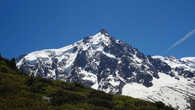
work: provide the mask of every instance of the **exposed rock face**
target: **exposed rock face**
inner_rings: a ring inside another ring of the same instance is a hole
[[[190,108],[190,104],[191,103],[187,102],[189,96],[194,98],[195,86],[194,80],[195,68],[195,60],[189,58],[177,59],[173,57],[150,56],[146,56],[135,48],[132,47],[128,44],[115,39],[108,34],[105,30],[101,30],[100,32],[93,36],[87,37],[71,45],[58,49],[50,49],[33,52],[26,55],[18,61],[17,66],[21,71],[38,76],[51,79],[57,79],[66,81],[71,82],[80,82],[90,87],[110,93],[116,94],[120,94],[129,95],[130,90],[126,88],[130,88],[128,84],[133,84],[135,83],[147,89],[158,86],[154,82],[162,81],[163,74],[167,76],[172,79],[176,80],[180,82],[184,81],[185,82],[184,86],[176,89],[167,83],[163,86],[169,87],[170,91],[179,91],[175,93],[176,96],[185,95],[184,100],[186,101],[185,106],[179,106],[179,109],[184,109]],[[165,99],[161,98],[163,102],[167,104],[171,104],[176,108],[177,104],[173,105],[172,103],[169,103],[170,100],[163,101]],[[186,88],[185,87],[189,88],[191,92],[185,93],[187,91],[182,89]],[[151,101],[158,101],[159,98],[152,98]],[[140,98],[149,99],[145,95],[142,97],[137,97]],[[165,78],[162,83],[166,82]],[[129,91],[125,93],[123,90]],[[160,90],[156,90],[157,92],[161,92]],[[163,96],[162,93],[158,93]],[[153,95],[158,95],[157,93]]]

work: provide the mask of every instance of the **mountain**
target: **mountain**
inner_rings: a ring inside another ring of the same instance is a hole
[[[16,67],[14,59],[8,60],[0,56],[0,106],[1,110],[127,110],[131,107],[131,110],[174,110],[173,108],[166,106],[161,102],[152,103],[150,102],[125,96],[106,94],[105,92],[99,91],[86,87],[79,83],[68,83],[63,81],[55,80],[51,80],[43,78],[38,77],[30,76],[24,73],[19,72]]]
[[[170,105],[181,110],[192,110],[194,107],[195,93],[194,95],[195,87],[195,80],[194,76],[195,72],[195,62],[194,58],[186,58],[178,59],[174,57],[151,56],[147,56],[142,53],[137,49],[119,40],[115,40],[109,33],[102,29],[100,32],[93,36],[85,37],[84,39],[74,43],[74,44],[58,49],[49,49],[37,51],[28,54],[18,59],[17,66],[21,71],[26,73],[31,74],[45,78],[58,80],[62,80],[66,82],[79,82],[89,87],[109,93],[116,94],[120,94],[130,96],[147,100],[155,102],[157,101],[161,101],[168,105]]]

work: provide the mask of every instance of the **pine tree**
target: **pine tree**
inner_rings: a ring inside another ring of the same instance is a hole
[[[15,70],[17,69],[16,65],[16,61],[15,58],[12,58],[10,61],[10,67]]]

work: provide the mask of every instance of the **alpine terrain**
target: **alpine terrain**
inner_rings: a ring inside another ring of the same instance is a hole
[[[62,80],[66,82],[78,82],[82,83],[87,86],[92,88],[114,94],[120,94],[142,99],[154,102],[161,101],[167,105],[169,105],[179,110],[195,110],[195,57],[187,57],[179,59],[174,57],[152,56],[149,55],[147,56],[142,53],[137,49],[119,40],[115,40],[109,33],[104,30],[102,30],[94,36],[86,37],[84,39],[74,43],[74,44],[57,49],[49,49],[37,51],[24,55],[19,58],[18,57],[17,66],[22,72],[41,77],[51,79],[58,80]]]

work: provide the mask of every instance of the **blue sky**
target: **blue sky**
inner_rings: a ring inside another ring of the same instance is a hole
[[[166,53],[167,49],[178,40],[185,36],[189,32],[195,29],[195,0],[0,0],[0,7],[0,53],[4,56],[9,58],[18,56],[22,54],[37,50],[51,48],[59,48],[70,44],[81,39],[86,36],[96,34],[100,29],[104,28],[114,37],[128,43],[146,54],[154,55],[173,56],[179,57],[190,56],[195,56],[195,35],[193,35],[182,43]]]

